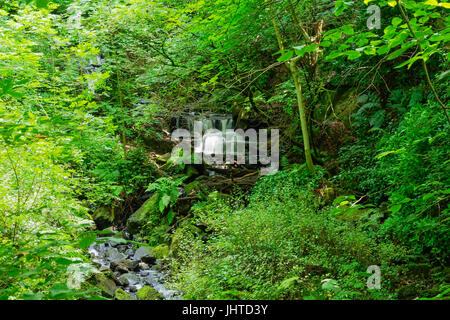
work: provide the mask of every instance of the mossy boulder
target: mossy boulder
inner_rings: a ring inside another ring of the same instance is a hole
[[[132,234],[137,234],[146,223],[149,219],[150,215],[154,213],[158,213],[158,193],[155,193],[147,200],[145,202],[136,212],[131,215],[127,221],[127,230]]]
[[[189,177],[198,176],[199,174],[198,170],[192,165],[191,165],[187,166],[187,167],[185,172],[187,177]]]
[[[118,280],[120,283],[120,284],[124,286],[133,285],[137,284],[139,282],[139,278],[136,274],[132,273],[126,273],[119,276]]]
[[[155,262],[156,258],[152,248],[144,246],[143,246],[139,248],[138,248],[135,253],[133,257],[133,260],[137,261],[141,261],[147,263],[152,264]]]
[[[130,294],[126,292],[121,288],[120,288],[116,290],[115,295],[115,299],[118,300],[135,300],[135,298]]]
[[[163,296],[156,290],[150,286],[144,286],[144,287],[138,290],[136,294],[139,301],[140,300],[162,300],[163,298]]]
[[[111,261],[111,268],[115,271],[117,271],[123,273],[127,273],[133,270],[137,267],[137,262],[126,259],[122,259],[118,260],[115,260]]]
[[[169,249],[168,245],[164,244],[162,244],[152,248],[152,251],[157,260],[162,260],[166,259],[169,255]]]
[[[114,297],[115,291],[116,293],[117,286],[114,280],[109,277],[108,277],[103,273],[95,273],[94,277],[96,284],[95,286],[100,289],[105,296],[110,297]]]

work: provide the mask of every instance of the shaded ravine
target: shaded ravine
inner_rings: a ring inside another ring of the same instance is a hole
[[[136,299],[136,292],[145,286],[150,286],[160,293],[164,300],[181,300],[181,292],[166,287],[168,276],[162,269],[161,263],[155,259],[149,247],[142,246],[135,250],[132,243],[118,243],[114,241],[102,241],[102,243],[98,243],[91,245],[88,249],[92,262],[97,265],[99,270],[103,272],[111,271],[114,275],[117,288],[121,288]]]

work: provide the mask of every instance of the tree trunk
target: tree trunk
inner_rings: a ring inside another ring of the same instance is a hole
[[[290,72],[294,82],[297,99],[300,121],[303,139],[305,155],[306,164],[308,169],[314,174],[315,170],[311,155],[308,127],[306,119],[306,115],[302,92],[302,88],[298,74],[297,67],[295,61],[288,61],[285,63]],[[282,54],[284,53],[284,47],[281,35],[275,18],[272,14],[272,22],[275,29],[278,44]]]

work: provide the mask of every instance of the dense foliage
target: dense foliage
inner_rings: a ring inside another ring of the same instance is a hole
[[[120,229],[138,208],[146,221],[133,238],[159,248],[168,248],[161,257],[170,271],[172,284],[191,299],[386,299],[447,298],[450,291],[450,260],[449,79],[450,3],[431,0],[334,0],[210,0],[97,0],[0,0],[0,299],[78,299],[101,298],[102,293],[90,276],[100,272],[88,257],[86,248],[96,240],[93,230],[112,225]],[[198,166],[174,164],[168,132],[175,117],[190,111],[232,114],[237,127],[280,128],[281,171],[245,184],[224,190]],[[377,265],[382,271],[382,289],[367,289],[368,266]],[[379,11],[379,28],[369,28],[368,20],[374,22],[369,6]]]

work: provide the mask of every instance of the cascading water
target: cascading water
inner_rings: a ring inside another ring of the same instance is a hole
[[[234,132],[234,122],[232,116],[233,115],[208,113],[183,113],[178,117],[175,118],[175,127],[178,129],[188,129],[192,134],[195,130],[196,126],[202,129],[203,138],[201,142],[194,147],[194,152],[197,154],[202,153],[207,156],[216,155],[221,156],[225,154],[227,144],[235,142],[245,142],[244,138]],[[232,150],[234,153],[236,150]]]

